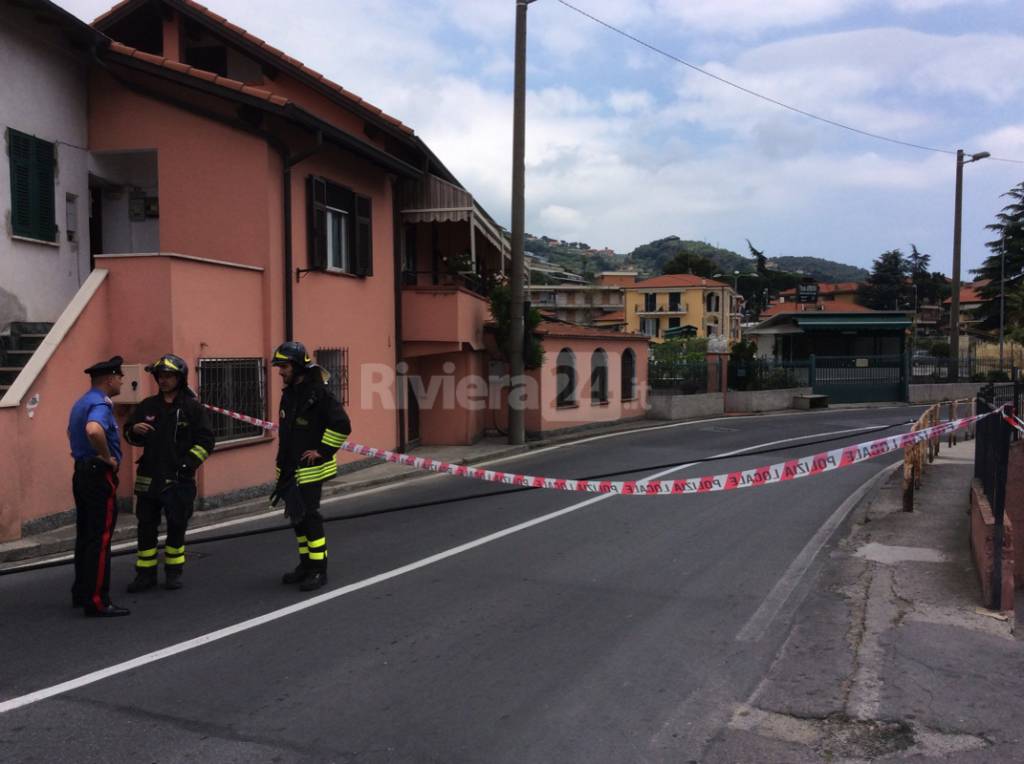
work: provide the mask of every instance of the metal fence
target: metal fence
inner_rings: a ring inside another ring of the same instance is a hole
[[[1013,586],[1012,580],[1006,583],[1002,579],[1002,558],[1005,529],[1004,522],[1009,453],[1011,441],[1019,436],[1001,416],[997,414],[983,419],[977,423],[975,453],[974,477],[980,482],[994,517],[993,543],[992,600],[991,607],[996,610],[1001,608],[1003,586]],[[1024,382],[1012,384],[997,385],[991,384],[981,389],[977,401],[977,412],[981,414],[999,409],[1008,404],[1019,406],[1024,389]]]
[[[649,382],[651,389],[685,395],[694,394],[708,393],[709,363],[706,359],[696,360],[675,360],[670,361],[651,359],[649,366]],[[716,360],[712,360],[713,370],[719,373],[720,363]]]
[[[997,359],[984,359],[971,356],[963,356],[959,359],[958,375],[954,375],[952,369],[953,359],[946,357],[915,355],[911,358],[911,382],[916,383],[945,382],[984,382],[1013,381],[1021,378],[1021,369],[1006,365],[1001,369]]]
[[[728,389],[740,391],[769,390],[808,386],[810,377],[810,363],[792,362],[781,362],[765,358],[759,358],[731,364],[728,368]]]
[[[266,418],[266,376],[263,358],[200,358],[198,362],[199,396],[202,402],[258,418]],[[218,442],[222,442],[263,435],[263,430],[258,426],[239,421],[220,414],[211,414],[213,429]]]

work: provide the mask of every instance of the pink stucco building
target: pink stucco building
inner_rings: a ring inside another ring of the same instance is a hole
[[[503,231],[409,127],[192,0],[127,0],[77,33],[90,40],[95,56],[81,82],[88,153],[81,162],[90,215],[78,243],[89,255],[80,283],[60,300],[61,309],[32,319],[47,329],[36,350],[27,351],[0,391],[0,425],[8,445],[0,454],[0,540],[11,539],[72,507],[65,429],[68,408],[88,383],[81,370],[97,359],[121,354],[130,377],[116,406],[120,416],[154,388],[141,367],[167,351],[183,356],[194,370],[190,381],[206,402],[275,420],[281,389],[265,360],[271,348],[285,338],[300,339],[332,374],[332,384],[352,417],[354,441],[394,449],[420,444],[470,443],[501,422],[501,380],[483,330],[490,314],[486,291],[508,271],[508,243]],[[541,333],[549,361],[536,374],[541,395],[527,417],[534,433],[643,414],[647,360],[645,338],[578,334],[546,326]],[[275,439],[258,429],[217,417],[218,448],[201,473],[200,492],[207,506],[260,490],[272,479]],[[581,390],[577,404],[556,403],[557,360],[564,347],[574,352]],[[606,402],[589,396],[593,359],[607,365]],[[121,476],[121,498],[130,496],[132,454],[129,446]],[[621,356],[631,358],[630,397],[623,401]]]

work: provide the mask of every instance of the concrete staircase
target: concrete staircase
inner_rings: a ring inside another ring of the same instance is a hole
[[[4,395],[46,336],[54,324],[43,322],[12,322],[0,332],[0,398]]]

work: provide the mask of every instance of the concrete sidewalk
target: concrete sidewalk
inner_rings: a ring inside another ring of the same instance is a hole
[[[838,545],[795,617],[792,629],[768,676],[709,747],[701,762],[840,762],[941,759],[959,762],[1024,761],[1024,746],[1019,705],[1024,694],[1024,652],[1014,636],[1013,614],[998,614],[981,607],[981,594],[969,547],[968,490],[973,471],[974,441],[943,449],[934,463],[927,466],[913,513],[902,512],[902,469],[893,472],[878,491],[857,508],[849,535]]]

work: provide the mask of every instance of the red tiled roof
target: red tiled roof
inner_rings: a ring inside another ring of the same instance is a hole
[[[717,288],[726,287],[731,289],[731,285],[709,278],[702,277],[691,274],[672,274],[659,276],[637,282],[633,285],[622,287],[628,290],[645,289],[656,287],[674,288],[685,287],[712,287]]]
[[[985,300],[981,295],[979,290],[989,284],[989,279],[982,279],[969,284],[962,284],[960,289],[959,298],[961,307],[966,303],[983,303]],[[951,304],[951,298],[946,298],[943,304]]]
[[[279,106],[283,106],[289,103],[288,99],[263,89],[248,85],[236,80],[220,76],[214,73],[192,67],[124,45],[113,40],[110,45],[110,51],[133,58],[180,73],[184,74],[259,98]]]
[[[818,283],[819,295],[847,293],[855,293],[860,285],[859,282],[843,282],[839,283]],[[780,292],[784,296],[795,296],[798,290],[794,287]]]
[[[536,328],[536,333],[542,336],[562,337],[569,338],[575,337],[583,339],[640,340],[647,342],[650,338],[645,335],[623,332],[610,332],[604,328],[590,327],[564,322],[555,322],[542,320]]]
[[[814,303],[774,303],[760,313],[760,319],[769,318],[776,315],[791,313],[813,312],[832,313],[857,313],[878,312],[859,304],[829,301]]]
[[[367,110],[406,133],[412,135],[414,131],[398,119],[387,114],[378,108],[314,70],[238,26],[194,0],[177,0],[191,9],[203,15],[215,24],[227,31],[243,38],[250,44],[263,50],[270,56],[289,67],[300,70],[303,74],[317,80],[343,98],[351,103]],[[94,27],[105,19],[125,7],[140,0],[123,0],[92,21]]]
[[[610,322],[614,321],[625,322],[625,311],[615,311],[607,313],[595,318],[595,321]]]

